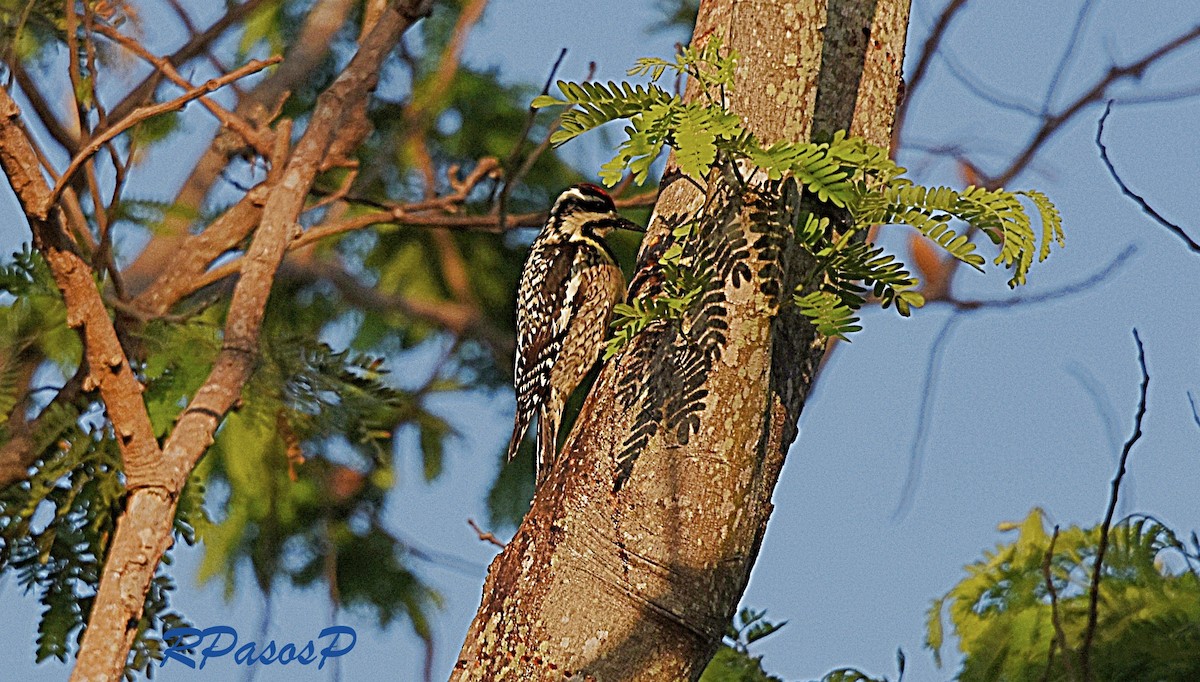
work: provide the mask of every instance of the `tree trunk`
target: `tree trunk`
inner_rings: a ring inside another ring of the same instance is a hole
[[[542,486],[515,537],[491,566],[480,608],[467,637],[451,680],[696,680],[715,651],[747,583],[772,507],[771,496],[825,343],[790,302],[792,291],[812,262],[791,242],[800,200],[785,184],[768,182],[744,167],[714,169],[703,193],[669,166],[633,284],[654,281],[654,258],[677,225],[696,224],[687,244],[706,283],[700,304],[680,322],[652,324],[603,370],[548,481]],[[741,56],[729,105],[764,142],[804,140],[845,128],[877,145],[887,146],[900,88],[900,72],[909,11],[909,0],[704,0],[692,41],[695,47],[715,36]]]

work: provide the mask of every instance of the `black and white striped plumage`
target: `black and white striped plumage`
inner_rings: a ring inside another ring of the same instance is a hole
[[[614,306],[624,298],[624,277],[604,238],[613,228],[642,229],[618,214],[610,196],[595,185],[581,184],[566,189],[556,200],[547,222],[533,244],[520,281],[517,304],[515,383],[517,407],[514,427],[507,454],[511,461],[535,413],[538,417],[537,444],[537,482],[542,482],[556,458],[556,439],[565,402],[600,357]]]

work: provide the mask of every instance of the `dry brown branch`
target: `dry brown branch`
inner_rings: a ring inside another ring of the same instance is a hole
[[[495,219],[482,216],[456,216],[452,214],[464,203],[475,186],[484,179],[492,176],[497,171],[498,161],[489,157],[481,160],[463,181],[454,180],[455,168],[450,169],[452,192],[442,196],[406,204],[380,205],[384,210],[350,217],[313,227],[300,234],[288,246],[288,250],[296,250],[323,239],[379,224],[398,223],[420,226],[472,229],[472,225],[462,226],[432,222],[444,218],[484,218],[479,228],[497,227]],[[168,273],[164,278],[169,277],[176,286],[173,294],[166,294],[157,284],[148,291],[149,297],[170,301],[171,305],[186,296],[239,272],[241,268],[241,257],[202,274],[197,272],[185,278]],[[534,225],[544,221],[544,214],[531,214]],[[210,261],[220,253],[213,253]]]
[[[229,83],[250,75],[281,61],[281,57],[276,56],[263,60],[253,60],[245,65],[227,74],[210,80],[169,101],[137,109],[86,143],[69,164],[43,206],[39,207],[37,215],[44,218],[60,196],[73,175],[89,158],[102,148],[104,144],[141,122],[154,116],[181,109],[188,103]]]
[[[126,36],[116,29],[104,24],[98,24],[95,28],[97,32],[122,46],[156,68],[174,84],[188,91],[196,90],[196,86],[181,76],[167,59],[153,55],[138,42]],[[210,98],[201,96],[198,101],[226,127],[235,132],[261,155],[266,157],[269,153],[271,143],[262,132],[244,118],[229,111]]]
[[[1051,601],[1051,618],[1055,633],[1055,637],[1052,642],[1048,658],[1052,663],[1055,646],[1062,652],[1063,665],[1067,672],[1069,680],[1077,680],[1077,674],[1072,657],[1073,653],[1069,645],[1062,623],[1059,607],[1057,590],[1054,584],[1051,568],[1054,550],[1060,531],[1059,526],[1055,525],[1051,539],[1043,558],[1042,569],[1043,578]],[[1050,663],[1048,663],[1046,673],[1047,679],[1050,672]]]
[[[193,284],[195,279],[201,276],[213,260],[246,238],[258,223],[267,193],[265,184],[251,189],[238,203],[228,209],[202,232],[187,239],[179,250],[171,268],[164,270],[158,280],[143,290],[131,303],[153,317],[165,314],[178,302],[196,290]]]
[[[249,0],[233,7],[224,15],[202,32],[192,36],[187,42],[165,59],[174,65],[181,65],[204,52],[232,26],[239,24],[268,0]],[[110,117],[116,120],[122,119],[151,98],[163,75],[156,71],[147,76],[126,94],[109,112]]]
[[[483,531],[472,518],[468,518],[467,521],[468,525],[475,531],[480,541],[488,542],[489,543],[500,548],[504,548],[505,544],[496,538],[493,533]]]
[[[512,150],[503,165],[506,173],[511,174],[511,169],[516,167],[521,158],[521,153],[532,129],[538,110],[531,105],[528,108],[523,126],[517,137]],[[551,68],[543,87],[539,93],[540,96],[546,96],[567,53],[567,48],[562,48]],[[503,212],[503,208],[507,201],[507,196],[511,191],[512,182],[506,179],[498,200],[497,208]]]
[[[343,219],[311,228],[300,234],[288,248],[292,251],[326,238],[376,225],[398,223],[412,227],[431,228],[498,233],[516,229],[541,226],[547,218],[546,212],[531,212],[508,217],[505,225],[501,225],[499,215],[457,215],[434,211],[431,207],[437,204],[440,199],[419,202]],[[181,291],[172,303],[239,272],[241,268],[241,258],[237,258],[186,281],[172,277],[187,291]],[[652,206],[657,198],[657,191],[614,200],[619,208]],[[427,207],[410,213],[407,206]]]
[[[92,269],[77,253],[62,223],[62,213],[52,211],[48,217],[38,217],[38,211],[49,202],[51,191],[42,176],[30,142],[15,123],[21,112],[6,91],[0,90],[0,163],[29,220],[35,246],[44,257],[63,296],[67,311],[67,325],[80,332],[90,373],[83,379],[83,391],[98,389],[116,433],[118,446],[126,466],[126,473],[132,483],[146,484],[145,472],[159,459],[158,445],[141,397],[142,386],[133,374],[93,279]]]
[[[353,4],[352,0],[319,0],[307,14],[299,33],[292,42],[279,68],[258,83],[240,99],[233,113],[263,127],[277,117],[290,91],[307,82],[328,54]],[[231,138],[235,133],[218,133],[197,162],[172,203],[186,210],[182,214],[167,217],[155,236],[125,270],[126,279],[134,293],[141,293],[141,288],[170,268],[188,236],[187,231],[191,221],[187,216],[187,210],[198,210],[227,165],[230,156],[241,151]],[[344,121],[357,121],[357,108],[344,117]],[[172,58],[171,64],[181,63]],[[333,148],[339,147],[336,139]],[[359,108],[366,105],[357,102]]]
[[[1042,117],[1042,123],[1026,145],[1005,170],[984,180],[988,187],[1000,187],[1008,185],[1019,173],[1023,171],[1048,140],[1056,134],[1067,123],[1089,106],[1103,100],[1114,83],[1127,78],[1140,78],[1148,68],[1170,54],[1190,44],[1200,38],[1200,23],[1125,66],[1114,65],[1086,91],[1057,113]]]

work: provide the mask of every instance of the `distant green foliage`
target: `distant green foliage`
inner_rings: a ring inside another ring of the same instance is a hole
[[[766,612],[743,607],[728,627],[720,647],[700,677],[700,682],[783,682],[782,678],[767,673],[762,666],[762,656],[753,656],[751,650],[753,644],[777,632],[786,622],[773,622],[766,619]],[[874,678],[854,668],[842,668],[826,673],[818,682],[888,682],[888,678]],[[904,658],[903,652],[898,652],[899,680],[903,680]]]
[[[322,276],[283,277],[271,295],[257,370],[185,489],[176,521],[177,540],[201,539],[203,578],[224,580],[227,590],[271,591],[280,585],[335,586],[343,604],[385,623],[409,622],[426,645],[431,639],[430,618],[440,602],[413,562],[439,560],[414,548],[386,514],[399,470],[414,459],[420,479],[438,479],[457,424],[428,407],[434,395],[510,384],[513,299],[526,245],[511,234],[456,231],[445,240],[397,222],[314,244],[313,258],[343,266],[347,275],[335,283]],[[69,657],[89,607],[103,556],[70,555],[60,537],[104,547],[119,500],[92,491],[122,490],[121,472],[96,458],[116,458],[110,425],[95,391],[45,405],[80,364],[79,334],[66,326],[62,300],[40,257],[28,250],[0,266],[0,446],[9,441],[7,416],[19,409],[38,416],[36,476],[0,495],[0,572],[30,569],[48,546],[50,560],[31,574],[30,593],[44,604],[39,656]],[[345,166],[322,172],[309,205],[345,189],[345,218],[449,190],[449,177],[462,178],[481,158],[499,158],[508,179],[523,173],[506,194],[509,215],[543,210],[564,185],[584,179],[552,150],[541,149],[549,120],[536,118],[523,138],[533,86],[500,82],[494,69],[460,64],[448,83],[442,70],[464,2],[434,3],[433,14],[413,27],[379,74],[388,94],[373,99],[366,112],[374,131],[351,155],[360,170],[349,188]],[[169,319],[142,323],[116,315],[156,433],[164,438],[212,368],[226,322],[222,291],[209,290],[178,306]],[[0,52],[20,62],[55,101],[71,94],[62,58],[66,53],[64,3],[56,0],[0,0]],[[261,181],[262,164],[238,150],[201,206],[149,200],[151,193],[133,183],[110,214],[119,233],[149,236],[167,224],[194,234],[207,228],[243,187]],[[178,69],[198,82],[211,71],[210,58],[229,64],[289,51],[309,17],[312,3],[262,2],[221,41]],[[363,13],[357,5],[332,37],[329,52],[291,90],[278,115],[304,121],[357,44]],[[118,151],[139,160],[171,155],[175,134],[207,118],[198,104],[189,109],[148,119],[114,141]],[[83,107],[97,120],[88,85],[97,82],[104,104],[114,106],[136,62],[105,40],[98,41],[97,74],[90,73],[80,26]],[[150,597],[130,664],[138,670],[154,655],[155,637],[168,617],[169,569],[164,569]],[[497,483],[494,498],[516,518],[527,508],[533,479],[516,467]],[[471,194],[461,213],[492,212],[503,183],[489,177]],[[469,307],[474,314],[464,328],[451,329],[423,312],[446,305]],[[85,5],[114,25],[139,21],[134,6],[121,2]],[[306,211],[300,220],[306,228],[333,216],[326,207]],[[427,188],[418,144],[431,162],[436,184]],[[101,233],[92,205],[82,206],[94,239]],[[124,246],[142,241],[118,239],[115,247],[118,263],[132,260]],[[26,515],[36,509],[54,512],[44,528]],[[158,102],[178,94],[173,85],[154,92]],[[636,243],[613,241],[620,254],[630,256]],[[234,583],[251,568],[253,585]],[[253,88],[270,71],[241,86]]]
[[[232,596],[239,567],[248,560],[260,589],[269,593],[281,578],[303,586],[322,579],[334,581],[344,604],[374,613],[382,626],[404,615],[423,639],[429,639],[428,609],[440,603],[439,596],[423,585],[407,565],[408,546],[389,532],[382,519],[387,494],[394,484],[392,434],[405,424],[418,427],[428,479],[440,473],[443,439],[452,431],[442,419],[424,410],[414,394],[386,385],[380,360],[348,351],[335,352],[324,344],[287,334],[276,321],[264,346],[264,360],[246,388],[246,406],[228,417],[196,477],[229,492],[219,518],[200,532],[207,549],[199,573],[202,581],[222,574],[228,595]]]
[[[1002,680],[1071,680],[1062,650],[1055,644],[1054,610],[1063,628],[1075,672],[1087,622],[1089,588],[1099,540],[1099,526],[1086,529],[1072,526],[1059,532],[1050,561],[1050,571],[1057,595],[1057,608],[1053,609],[1043,570],[1052,537],[1046,530],[1042,511],[1034,508],[1021,524],[1009,524],[1005,530],[1018,530],[1018,536],[967,567],[967,576],[945,595],[935,600],[929,612],[927,642],[940,665],[945,634],[943,620],[947,613],[964,659],[956,679],[962,682]],[[1147,682],[1200,679],[1200,547],[1186,545],[1168,528],[1150,517],[1134,516],[1112,527],[1100,583],[1099,616],[1090,657],[1095,681]]]
[[[12,55],[21,60],[37,58],[42,52],[63,29],[62,22],[64,4],[55,0],[0,0],[0,53],[3,57],[0,62],[7,61]],[[0,69],[4,69],[1,62]]]
[[[784,626],[786,622],[775,623],[766,619],[766,612],[743,608],[729,625],[721,646],[700,677],[700,682],[782,682],[781,678],[766,673],[762,667],[761,656],[755,657],[751,655],[750,648],[752,644],[774,633]]]
[[[41,443],[46,451],[31,478],[0,491],[0,570],[14,571],[20,587],[37,595],[44,608],[38,626],[36,661],[53,657],[63,661],[82,635],[115,522],[124,502],[125,490],[121,477],[120,459],[110,435],[77,422],[78,414],[66,406],[56,407],[42,431],[58,435],[51,443]],[[127,678],[133,679],[133,671],[144,670],[154,660],[161,658],[161,645],[155,633],[185,624],[181,616],[169,609],[168,593],[175,588],[170,578],[161,572],[151,585],[131,652]],[[192,528],[203,519],[203,510],[188,499],[182,502],[176,522],[177,533],[188,545],[196,541]],[[195,489],[190,487],[183,496],[188,498]]]
[[[721,54],[721,41],[714,39],[699,49],[683,48],[673,61],[652,58],[640,59],[629,75],[650,77],[647,85],[558,82],[561,97],[543,95],[532,102],[535,107],[568,106],[551,141],[558,145],[609,122],[626,118],[625,136],[613,159],[603,166],[600,177],[611,187],[628,171],[639,184],[648,178],[651,165],[667,146],[674,149],[679,170],[698,184],[706,181],[713,166],[731,162],[761,172],[771,180],[794,178],[813,199],[848,212],[851,224],[834,229],[827,219],[808,214],[799,235],[804,246],[821,264],[811,280],[797,288],[794,301],[824,334],[843,338],[860,328],[855,312],[865,303],[863,282],[885,308],[894,303],[902,316],[924,303],[915,277],[883,250],[863,241],[863,230],[872,225],[903,224],[913,227],[959,260],[979,270],[985,264],[967,230],[980,230],[1000,247],[993,262],[1011,270],[1010,287],[1024,284],[1036,252],[1039,261],[1048,257],[1053,242],[1063,245],[1061,218],[1052,203],[1038,191],[1012,192],[972,187],[961,190],[915,186],[884,150],[839,130],[823,142],[763,144],[723,105],[732,86],[737,54]],[[618,337],[608,348],[609,355],[653,320],[669,316],[692,289],[680,284],[664,301],[633,301],[619,310],[614,323]],[[697,84],[705,96],[689,103],[656,84],[667,72],[685,75]],[[1032,227],[1031,215],[1020,198],[1027,198],[1043,224],[1040,246]],[[952,227],[952,221],[961,221],[968,229]]]

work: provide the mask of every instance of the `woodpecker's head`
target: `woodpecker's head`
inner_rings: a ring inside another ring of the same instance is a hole
[[[557,232],[568,238],[604,238],[614,229],[628,229],[636,231],[646,231],[642,227],[618,214],[612,198],[601,188],[593,184],[581,183],[564,190],[559,196],[551,209],[546,228]]]

